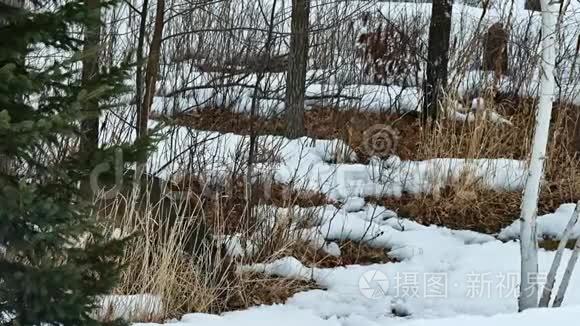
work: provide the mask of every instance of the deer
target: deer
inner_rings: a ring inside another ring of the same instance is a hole
[[[414,73],[417,80],[420,69],[419,53],[421,45],[417,45],[418,36],[414,35],[417,31],[406,31],[402,29],[397,25],[383,16],[381,21],[374,30],[371,25],[371,14],[367,12],[361,16],[362,24],[362,29],[358,36],[357,43],[358,52],[357,56],[362,60],[364,74],[371,77],[373,82],[379,84],[391,83],[398,77],[403,77],[402,81],[396,80],[404,86],[410,86],[409,80]]]

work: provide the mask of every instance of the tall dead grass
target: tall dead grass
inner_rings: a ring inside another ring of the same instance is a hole
[[[204,239],[207,235],[197,231],[203,224],[202,217],[195,213],[198,203],[188,193],[182,194],[183,202],[169,197],[165,200],[140,202],[136,196],[120,194],[112,200],[103,205],[100,214],[101,219],[115,232],[125,235],[133,235],[131,240],[125,251],[125,255],[121,261],[125,267],[117,290],[117,294],[152,294],[162,299],[163,311],[156,318],[162,319],[180,311],[195,311],[206,312],[211,310],[215,300],[227,283],[224,273],[215,273],[215,266],[227,269],[228,265],[222,256],[212,248],[210,243],[201,240],[192,247],[191,238],[194,234]],[[177,213],[184,211],[185,206],[192,206],[191,214],[177,217]],[[187,253],[187,249],[193,249],[197,251],[195,255]],[[147,195],[147,199],[152,197]]]
[[[307,263],[314,264],[325,259],[328,255],[317,253],[300,239],[300,230],[290,227],[293,217],[287,210],[281,213],[266,206],[263,198],[250,205],[245,201],[243,192],[231,191],[228,196],[215,191],[202,191],[198,188],[184,188],[180,191],[166,187],[159,196],[153,185],[144,189],[145,195],[138,198],[130,193],[120,193],[112,199],[99,201],[99,217],[111,236],[132,236],[121,262],[125,267],[115,294],[122,295],[148,294],[150,298],[159,298],[163,304],[161,309],[151,311],[149,302],[139,302],[140,307],[129,317],[134,321],[159,321],[193,312],[219,313],[261,304],[281,303],[296,292],[314,288],[314,284],[308,282],[236,273],[236,267],[242,264],[271,261],[291,254]],[[128,307],[113,305],[127,305],[126,301],[111,302],[110,312],[104,315],[118,316],[112,311],[127,311]],[[288,194],[286,208],[301,201],[296,195]],[[236,250],[246,250],[245,254],[236,255]],[[243,213],[251,209],[253,214]],[[136,306],[134,300],[129,303]],[[256,196],[260,194],[256,188]]]
[[[528,160],[535,121],[535,104],[533,100],[518,98],[497,100],[487,97],[485,110],[492,110],[508,118],[513,125],[501,125],[482,118],[480,113],[474,122],[459,121],[448,119],[439,121],[430,128],[421,128],[415,159],[425,159],[451,157],[472,159],[489,158],[504,158],[522,160]],[[379,202],[391,207],[398,207],[403,215],[411,216],[426,224],[437,224],[454,228],[469,229],[490,233],[497,232],[519,216],[521,192],[498,192],[484,188],[466,172],[459,182],[447,186],[441,192],[408,196],[400,199],[384,198]],[[577,201],[580,197],[580,156],[574,144],[575,130],[579,115],[578,108],[559,103],[555,108],[550,130],[550,139],[544,181],[540,196],[539,215],[556,209],[563,203]],[[447,105],[455,101],[448,99]]]

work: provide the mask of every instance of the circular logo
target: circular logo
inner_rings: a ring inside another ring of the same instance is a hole
[[[384,298],[387,294],[389,286],[389,281],[387,276],[383,273],[379,271],[375,270],[371,270],[364,273],[359,280],[359,289],[361,293],[365,298],[370,299],[375,299]]]
[[[393,153],[397,144],[399,137],[398,132],[393,128],[389,126],[381,124],[378,124],[373,126],[366,130],[363,134],[363,146],[366,153],[370,155],[387,156]]]

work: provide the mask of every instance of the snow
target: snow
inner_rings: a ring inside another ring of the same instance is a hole
[[[537,231],[539,238],[560,240],[576,206],[576,204],[570,203],[561,205],[555,212],[538,217],[537,224]],[[499,239],[506,241],[515,239],[519,239],[521,222],[517,220],[510,225],[503,229],[498,236]],[[580,235],[580,222],[571,230],[570,239],[577,239]]]
[[[280,326],[308,325],[317,326],[336,326],[340,325],[355,326],[377,326],[381,324],[367,320],[360,316],[354,316],[341,319],[334,317],[325,319],[318,316],[310,310],[304,309],[298,309],[285,306],[276,305],[252,308],[247,310],[228,313],[221,316],[202,314],[190,314],[183,316],[181,321],[169,324],[179,326],[222,326],[231,325],[254,326],[271,325],[274,320]],[[390,325],[395,324],[399,326],[458,326],[462,325],[481,326],[487,326],[491,325],[506,326],[524,325],[529,326],[543,326],[549,323],[556,323],[562,325],[571,325],[580,312],[580,307],[575,306],[556,309],[533,309],[522,313],[500,314],[490,317],[461,315],[453,318],[408,320],[404,318],[393,319]],[[153,324],[135,324],[140,326]]]
[[[549,323],[555,324],[566,325],[573,323],[574,317],[580,310],[579,306],[554,310],[548,309],[534,309],[523,313],[501,314],[490,317],[458,316],[459,317],[425,321],[417,320],[404,323],[405,326],[417,326],[421,325],[436,326],[468,325],[475,326],[487,326],[491,325],[506,326],[520,325],[533,326],[543,326]]]
[[[312,311],[323,319],[338,318],[341,325],[348,325],[353,320],[368,323],[392,322],[394,318],[391,312],[408,315],[415,319],[428,318],[445,318],[460,315],[492,315],[517,311],[517,299],[519,279],[519,244],[515,242],[504,243],[491,236],[470,231],[454,230],[442,227],[421,225],[409,220],[397,217],[388,218],[384,223],[376,223],[377,219],[367,216],[381,216],[387,209],[372,205],[366,205],[363,210],[354,213],[330,205],[313,210],[319,213],[311,218],[318,224],[315,229],[322,234],[327,241],[348,239],[384,249],[390,257],[396,258],[398,262],[365,266],[355,265],[333,268],[316,268],[305,266],[294,257],[287,257],[268,263],[241,266],[238,272],[261,272],[269,275],[316,282],[324,290],[313,290],[296,294],[286,302],[285,306]],[[539,254],[540,266],[540,283],[547,273],[555,253],[541,250]],[[566,305],[580,304],[580,279],[573,277]],[[376,279],[378,274],[385,283],[365,284],[366,278]],[[570,257],[570,250],[565,250],[564,262]]]
[[[229,313],[219,316],[199,313],[186,315],[178,322],[169,323],[170,325],[181,326],[227,326],[231,325],[256,326],[271,326],[274,321],[279,326],[311,325],[316,326],[338,326],[337,320],[324,320],[307,310],[274,305],[274,306],[251,308],[247,310]],[[134,324],[135,326],[156,325],[158,324]]]
[[[254,169],[265,181],[291,185],[294,189],[324,193],[332,200],[343,201],[353,197],[377,197],[388,196],[401,197],[404,193],[415,194],[436,192],[447,185],[471,178],[470,181],[479,183],[483,187],[499,191],[514,191],[522,189],[526,172],[525,162],[511,159],[474,159],[440,158],[421,161],[401,161],[396,155],[384,160],[374,158],[369,165],[346,163],[357,160],[353,150],[341,140],[317,140],[307,137],[291,140],[281,136],[266,135],[257,137],[258,148],[269,156],[271,162],[257,163]],[[167,137],[159,143],[150,160],[149,171],[167,180],[195,171],[210,184],[217,184],[236,173],[241,177],[246,167],[249,142],[249,137],[233,134],[194,130],[183,127],[166,127],[163,132]]]
[[[174,325],[204,325],[257,324],[276,320],[285,325],[294,325],[305,322],[311,325],[377,325],[382,324],[425,325],[452,325],[465,323],[510,325],[539,325],[549,321],[570,322],[580,311],[580,299],[580,279],[573,277],[566,303],[570,307],[557,310],[532,310],[517,315],[517,289],[519,282],[519,246],[516,242],[503,243],[488,236],[475,233],[456,232],[445,228],[420,226],[410,221],[403,220],[410,228],[402,232],[384,225],[379,228],[389,235],[380,235],[388,240],[381,241],[386,248],[396,246],[404,250],[399,255],[400,262],[363,266],[355,265],[333,268],[314,268],[305,266],[294,257],[286,257],[269,263],[241,266],[238,272],[258,272],[270,275],[316,282],[322,289],[298,293],[282,305],[262,306],[236,312],[226,313],[221,316],[202,314],[185,315],[180,321],[173,321]],[[546,272],[553,258],[553,252],[539,251],[541,276]],[[392,314],[409,315],[403,319]],[[566,250],[564,260],[568,259],[570,252]],[[358,224],[369,223],[359,218]]]
[[[314,269],[305,267],[300,261],[293,257],[286,257],[267,264],[261,263],[251,265],[241,266],[238,269],[238,273],[246,273],[250,272],[255,273],[261,273],[272,276],[277,276],[294,279],[308,281],[313,280]]]
[[[342,208],[346,211],[349,212],[354,212],[362,210],[365,204],[365,200],[359,197],[352,197],[347,199],[344,203]]]
[[[221,246],[225,249],[227,255],[236,258],[240,258],[251,257],[256,254],[258,249],[254,243],[250,241],[245,241],[240,234],[236,234],[232,235],[212,235],[217,244]]]
[[[418,89],[412,88],[404,88],[394,85],[387,86],[383,85],[350,85],[342,86],[330,84],[308,83],[306,90],[307,97],[305,104],[307,108],[322,105],[331,106],[341,109],[359,109],[365,111],[375,112],[396,111],[400,113],[419,110],[419,100],[421,95]],[[153,106],[154,114],[173,115],[177,113],[188,112],[219,107],[227,108],[234,112],[247,113],[251,111],[254,94],[254,86],[233,86],[223,87],[216,85],[215,87],[199,89],[184,96],[176,97],[156,97]],[[285,82],[276,75],[268,77],[276,81],[267,85],[274,90],[280,90],[273,95],[274,99],[256,98],[256,116],[269,117],[278,116],[285,110],[284,103],[284,94]],[[254,76],[243,75],[236,78],[237,83],[248,85],[255,84]],[[200,77],[196,80],[194,85],[201,87],[208,87],[205,83],[211,77],[203,77],[207,74],[199,72]],[[309,71],[313,76],[317,71]]]
[[[138,295],[109,295],[101,297],[99,301],[99,308],[93,314],[100,320],[115,320],[121,318],[127,320],[136,320],[157,319],[163,316],[164,310],[162,301],[159,297],[149,294],[142,294]]]
[[[270,326],[274,320],[280,326],[308,325],[317,326],[374,326],[383,325],[366,319],[360,316],[354,316],[343,318],[332,317],[325,319],[318,316],[310,309],[300,309],[279,305],[252,308],[247,310],[228,313],[221,316],[202,314],[187,314],[179,322],[175,321],[169,325],[182,326],[224,326],[235,325]],[[403,318],[393,319],[388,325],[396,324],[398,326],[460,326],[464,325],[479,326],[487,326],[491,325],[506,326],[522,325],[531,326],[544,326],[549,323],[564,325],[572,325],[580,312],[580,307],[575,306],[556,309],[533,309],[522,313],[500,314],[489,317],[464,315],[450,318],[423,320],[425,319],[411,320]],[[136,326],[153,325],[155,324],[136,324]]]
[[[447,241],[437,242],[427,241],[432,247],[434,242],[440,248],[422,252],[420,246],[407,251],[404,256],[410,257],[398,263],[364,266],[349,266],[331,269],[306,268],[293,258],[285,258],[268,265],[248,266],[245,270],[262,271],[268,274],[315,281],[325,289],[298,293],[287,301],[286,305],[314,310],[322,319],[337,315],[346,319],[356,317],[362,320],[377,322],[391,320],[393,316],[390,313],[393,308],[402,309],[415,318],[435,318],[450,317],[463,314],[489,315],[517,311],[517,292],[519,269],[519,246],[514,243],[504,244],[497,241],[468,245],[463,244],[457,239],[450,237]],[[362,292],[366,289],[361,286],[361,279],[370,273],[371,276],[378,273],[387,279],[387,285],[377,297],[371,297]],[[578,278],[573,282],[568,301],[576,304],[580,303]],[[552,253],[540,252],[541,272],[545,273],[553,257]],[[442,235],[432,235],[432,240]],[[427,234],[415,234],[417,238]],[[417,245],[417,239],[411,242]]]

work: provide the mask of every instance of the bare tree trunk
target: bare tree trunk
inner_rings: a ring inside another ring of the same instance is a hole
[[[422,117],[423,122],[425,125],[429,116],[435,121],[437,118],[442,92],[447,87],[449,52],[449,46],[451,27],[451,21],[453,4],[453,0],[434,0],[432,6],[432,13],[429,32],[428,57],[427,66],[427,79],[424,88],[424,99]]]
[[[250,136],[248,159],[248,165],[245,183],[246,208],[245,221],[246,223],[250,223],[253,219],[253,213],[254,195],[252,192],[252,188],[254,164],[254,156],[256,155],[257,137],[254,127],[254,123],[250,123]],[[267,67],[269,66],[272,52],[273,35],[275,23],[277,0],[273,0],[271,10],[271,14],[269,19],[268,34],[263,50],[259,54],[265,53],[266,60],[263,64]],[[250,114],[250,121],[253,121],[256,116],[256,111],[258,104],[258,99],[262,94],[261,84],[264,78],[265,71],[259,71],[256,80],[256,84],[253,91]],[[247,224],[247,229],[249,230],[251,226]],[[263,191],[268,191],[268,189],[263,189]],[[270,195],[268,192],[266,196]]]
[[[579,158],[580,156],[580,114],[577,115],[577,116],[574,139],[576,156],[577,154]]]
[[[140,23],[138,39],[137,43],[136,56],[137,65],[136,68],[136,103],[137,115],[139,116],[140,112],[142,112],[143,90],[143,77],[144,55],[143,56],[144,49],[145,37],[147,22],[148,4],[149,0],[143,0],[143,2],[140,14]]]
[[[159,71],[159,63],[164,25],[165,0],[158,0],[156,10],[154,31],[148,57],[146,74],[145,79],[145,91],[142,104],[141,109],[138,113],[137,126],[137,138],[143,138],[148,136],[148,124],[150,112],[156,88],[156,84]],[[144,161],[138,163],[136,171],[136,180],[140,180],[146,169],[146,158]]]
[[[580,239],[577,239],[575,245],[574,250],[570,258],[557,294],[552,307],[561,307],[567,291],[571,277],[577,263],[580,252]]]
[[[309,22],[310,0],[292,0],[291,40],[289,54],[289,66],[287,75],[286,92],[286,107],[287,137],[292,138],[297,138],[305,135],[304,122],[304,106],[306,75],[308,58],[309,40],[308,34],[309,26]]]
[[[85,88],[94,82],[95,77],[98,75],[98,66],[99,62],[101,25],[101,9],[99,0],[86,0],[86,6],[91,12],[92,18],[90,23],[85,26],[84,37],[85,42],[83,47],[82,56],[81,87]],[[98,150],[99,132],[99,105],[97,101],[93,100],[89,100],[83,108],[87,116],[81,123],[81,132],[82,132],[79,149],[81,156],[88,160],[92,154]],[[90,186],[90,182],[87,180],[81,183],[81,192],[85,195],[89,197],[93,195],[93,191]]]
[[[521,311],[538,306],[539,287],[537,283],[538,271],[538,245],[536,228],[537,206],[546,153],[554,95],[554,76],[556,40],[555,26],[558,10],[557,6],[548,4],[548,0],[542,0],[542,65],[540,91],[540,96],[536,118],[536,124],[529,167],[529,174],[527,178],[522,202],[520,239],[521,253],[521,281],[520,286],[519,309]]]

